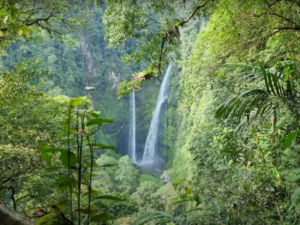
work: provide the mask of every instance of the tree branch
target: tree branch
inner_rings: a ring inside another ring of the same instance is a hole
[[[202,8],[208,3],[206,1],[202,3],[197,5],[194,10],[190,13],[186,19],[175,25],[175,26],[168,30],[163,34],[160,50],[158,66],[158,72],[160,77],[161,75],[162,59],[164,54],[163,51],[164,48],[169,36],[174,37],[179,36],[179,27],[182,27],[189,22],[191,18],[193,18],[197,11],[198,11]]]

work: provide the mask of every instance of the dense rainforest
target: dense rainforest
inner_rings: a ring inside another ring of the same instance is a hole
[[[0,0],[0,225],[127,225],[158,224],[181,225],[245,224],[250,225],[300,224],[300,86],[300,0],[43,0]]]

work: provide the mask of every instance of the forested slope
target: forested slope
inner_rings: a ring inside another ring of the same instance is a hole
[[[48,20],[27,18],[22,10],[30,5],[30,1],[18,5],[4,0],[0,10],[0,20],[6,23],[0,24],[1,52],[0,121],[3,125],[0,137],[0,168],[4,171],[0,176],[1,205],[30,217],[50,213],[36,223],[41,224],[52,216],[67,224],[191,224],[298,224],[300,220],[299,209],[299,140],[299,55],[300,5],[297,0],[251,0],[243,1],[229,0],[207,1],[116,1],[109,1],[76,2],[74,9],[66,2],[49,11],[51,17],[57,18],[50,27]],[[136,114],[136,141],[138,160],[142,159],[145,143],[163,76],[170,62],[172,66],[170,84],[170,96],[165,103],[160,118],[157,152],[160,158],[156,165],[135,164],[127,155],[129,151],[129,124],[132,115],[129,94],[135,90]],[[75,17],[79,23],[64,36],[60,28],[65,23],[72,25],[71,17]],[[51,7],[45,3],[42,7]]]

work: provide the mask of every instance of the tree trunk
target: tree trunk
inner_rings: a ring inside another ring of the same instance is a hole
[[[3,225],[32,225],[34,224],[33,220],[32,220],[21,215],[15,212],[13,212],[9,210],[5,207],[2,205],[0,205],[0,224]]]

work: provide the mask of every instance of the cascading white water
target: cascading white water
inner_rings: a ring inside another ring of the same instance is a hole
[[[130,134],[129,151],[129,156],[133,161],[135,163],[137,162],[136,155],[136,115],[135,98],[135,94],[133,91],[131,94],[130,103],[131,113],[130,130]]]
[[[161,109],[163,104],[168,98],[168,89],[167,91],[169,76],[170,76],[171,64],[170,64],[164,77],[162,82],[157,100],[156,107],[152,118],[150,127],[146,141],[144,150],[143,159],[141,163],[142,164],[154,164],[156,159],[156,145],[158,137],[159,127],[159,122]]]

